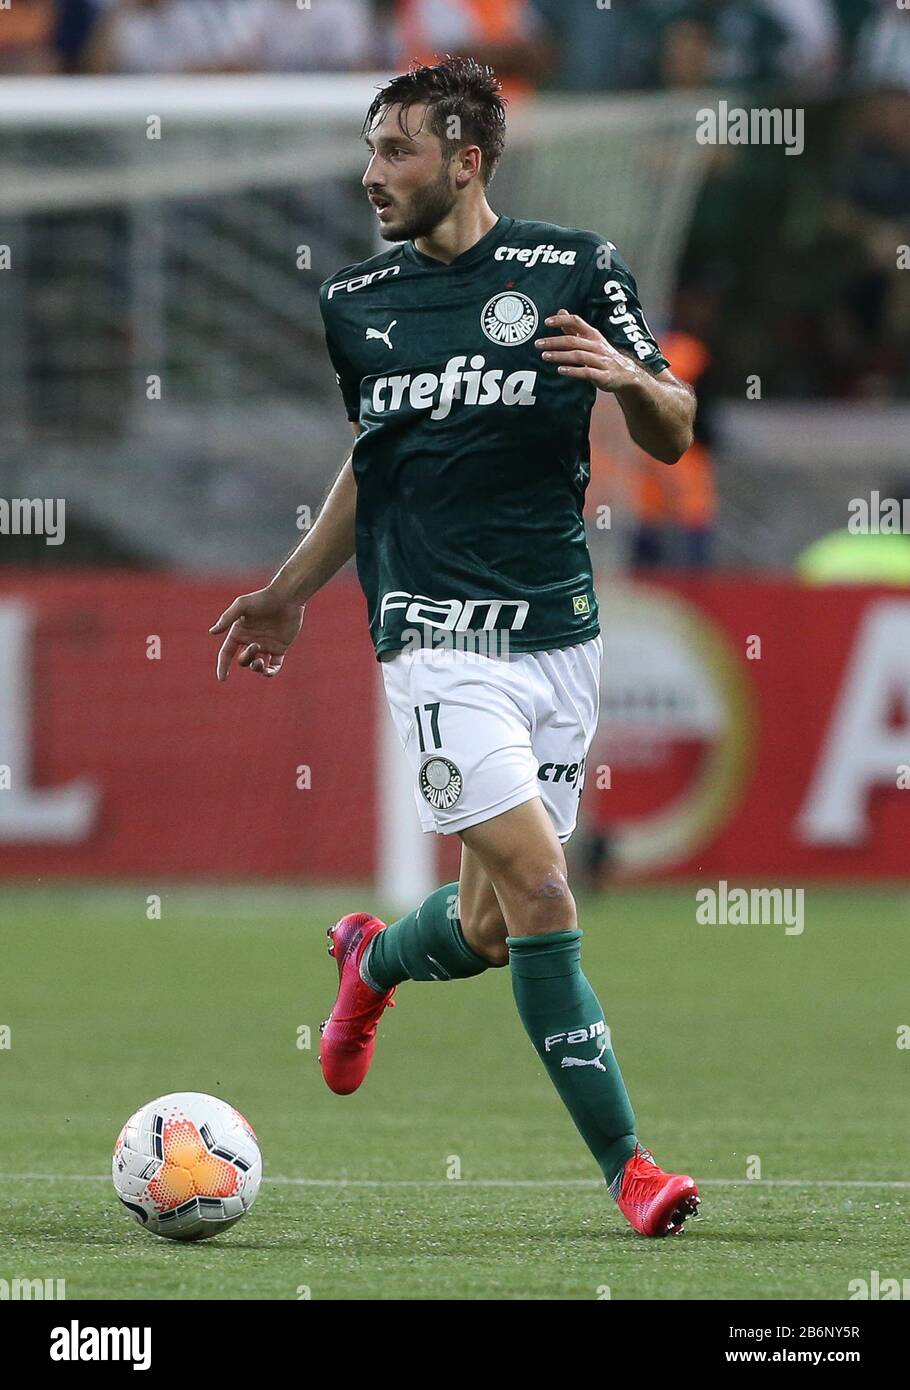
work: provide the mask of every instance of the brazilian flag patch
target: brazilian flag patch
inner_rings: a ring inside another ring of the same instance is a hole
[[[578,595],[573,597],[573,612],[575,616],[585,616],[590,614],[591,609],[588,595]]]

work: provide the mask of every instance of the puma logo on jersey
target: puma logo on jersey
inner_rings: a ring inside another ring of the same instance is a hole
[[[447,418],[457,395],[465,406],[482,406],[500,403],[506,406],[535,404],[536,370],[519,370],[507,375],[499,368],[483,371],[487,360],[480,354],[471,357],[459,356],[450,358],[441,374],[425,372],[383,376],[376,379],[373,385],[371,409],[377,414],[400,410],[406,401],[412,410],[430,410],[430,418],[436,420]]]
[[[397,319],[392,321],[384,332],[374,328],[367,328],[365,336],[367,341],[374,340],[380,340],[386,343],[386,344],[391,351],[393,346],[389,335],[397,323]]]
[[[327,300],[331,300],[335,293],[343,289],[348,293],[354,292],[380,279],[399,274],[401,269],[400,265],[385,266],[371,273],[334,282],[330,285],[327,294]]]

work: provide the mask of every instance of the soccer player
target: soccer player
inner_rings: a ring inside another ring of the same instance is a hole
[[[633,441],[662,462],[673,464],[692,443],[694,394],[671,374],[642,313],[634,279],[612,244],[596,233],[496,214],[486,194],[504,146],[505,112],[493,71],[467,59],[451,58],[397,77],[378,93],[363,124],[369,159],[362,182],[389,250],[337,271],[320,288],[327,344],[356,440],[314,526],[265,589],[236,598],[211,630],[225,634],[216,673],[224,681],[232,663],[273,678],[301,627],[304,605],[354,553],[391,713],[411,765],[422,828],[461,837],[461,874],[390,926],[363,911],[343,917],[328,933],[339,974],[338,997],[322,1032],[320,1058],[326,1083],[338,1094],[353,1093],[370,1069],[379,1019],[403,981],[454,981],[509,964],[517,1010],[542,1063],[628,1221],[646,1237],[680,1233],[699,1200],[692,1178],[664,1172],[637,1140],[634,1117],[601,1006],[580,965],[581,936],[562,849],[575,827],[586,756],[597,723],[602,645],[582,512],[589,472],[588,424],[597,389],[617,397]]]

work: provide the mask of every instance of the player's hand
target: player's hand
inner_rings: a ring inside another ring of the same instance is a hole
[[[578,315],[561,308],[558,313],[544,320],[547,326],[561,331],[561,335],[536,340],[535,345],[541,352],[544,360],[556,366],[560,374],[588,381],[601,391],[614,392],[639,383],[644,369],[631,358],[617,349],[595,328]]]
[[[228,633],[218,653],[216,672],[219,681],[226,681],[235,656],[240,666],[267,677],[273,677],[279,673],[288,648],[301,629],[304,611],[303,604],[288,601],[287,597],[269,587],[237,597],[210,629],[211,634]]]

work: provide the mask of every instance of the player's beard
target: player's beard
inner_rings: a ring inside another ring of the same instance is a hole
[[[456,202],[456,194],[450,183],[447,169],[443,169],[438,179],[414,191],[400,222],[384,228],[380,223],[380,234],[385,240],[396,241],[414,240],[430,235],[451,212]]]

